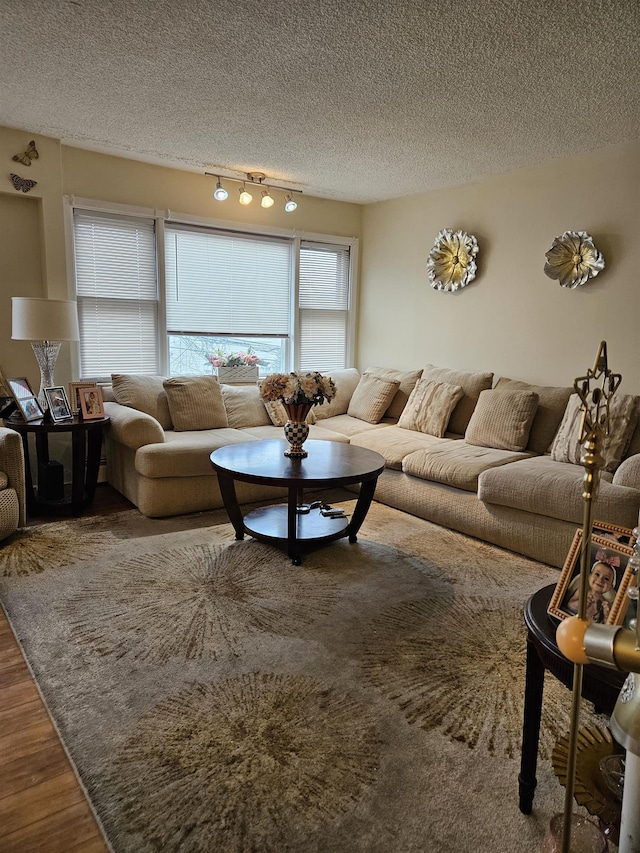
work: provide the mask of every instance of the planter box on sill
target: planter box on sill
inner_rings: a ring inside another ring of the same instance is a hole
[[[216,368],[219,382],[223,384],[252,384],[258,381],[259,375],[259,369],[257,365],[239,365],[235,366],[223,366]]]

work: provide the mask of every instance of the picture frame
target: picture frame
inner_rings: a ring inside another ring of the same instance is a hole
[[[8,397],[12,396],[9,384],[2,371],[0,367],[0,397]]]
[[[101,418],[105,417],[102,390],[98,385],[93,386],[83,386],[77,390],[80,399],[81,415],[84,420]]]
[[[80,382],[71,382],[68,387],[69,391],[69,399],[71,410],[74,415],[79,415],[81,412],[79,390],[83,388],[92,388],[97,387],[97,382],[93,382],[87,381],[83,382],[79,381]]]
[[[44,394],[47,401],[49,413],[53,422],[59,422],[69,420],[73,418],[68,398],[65,390],[63,386],[52,386],[44,389]]]
[[[14,399],[17,407],[24,420],[28,422],[43,419],[44,415],[39,402],[30,385],[26,377],[19,377],[8,380],[9,388]]]
[[[632,530],[604,522],[595,522],[592,526],[591,551],[589,556],[590,578],[587,618],[597,623],[613,625],[622,625],[629,602],[627,591],[633,574],[627,562],[633,554],[632,546],[635,542]],[[548,614],[556,620],[561,621],[577,614],[583,537],[583,531],[580,527],[576,532],[570,549],[547,609]],[[591,590],[591,578],[597,587]]]

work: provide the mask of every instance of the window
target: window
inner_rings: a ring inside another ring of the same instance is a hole
[[[80,327],[80,378],[106,377],[113,372],[179,375],[210,373],[214,358],[243,352],[258,356],[261,375],[294,369],[326,371],[346,367],[351,357],[350,338],[352,326],[351,254],[348,242],[300,241],[293,236],[274,236],[186,224],[147,217],[89,209],[91,202],[83,202],[84,207],[73,209],[74,258]]]
[[[166,326],[169,344],[169,374],[174,375],[201,373],[211,369],[207,357],[250,351],[258,355],[262,374],[287,369],[291,323],[291,301],[293,261],[292,240],[280,239],[167,224],[165,231]]]
[[[76,286],[80,331],[80,377],[104,376],[116,372],[156,374],[160,372],[157,341],[158,313],[155,250],[155,230],[153,221],[90,211],[74,210],[74,243]]]

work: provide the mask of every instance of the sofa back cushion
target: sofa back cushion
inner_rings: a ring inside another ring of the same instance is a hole
[[[482,390],[465,434],[465,440],[468,444],[512,451],[524,451],[527,445],[531,428],[538,404],[538,395],[532,391],[520,390],[494,390]]]
[[[604,470],[614,472],[627,453],[634,432],[638,421],[640,400],[638,396],[616,394],[609,403],[609,434],[604,441],[601,451],[605,463]],[[582,405],[579,397],[575,392],[570,397],[561,423],[551,447],[551,458],[556,461],[581,465],[582,446],[579,441],[582,418]]]
[[[464,435],[481,391],[491,388],[493,381],[493,373],[474,373],[442,368],[429,364],[423,370],[422,379],[437,382],[444,382],[463,387],[463,396],[455,406],[450,419],[448,431],[460,435]]]
[[[163,385],[166,392],[172,422],[176,431],[182,431],[221,428],[228,427],[228,418],[217,377],[212,375],[173,377],[164,380]]]
[[[415,430],[438,437],[444,437],[452,413],[456,405],[461,399],[464,393],[461,386],[442,382],[435,382],[424,379],[418,380],[398,421],[397,427]]]
[[[167,396],[163,383],[166,377],[150,375],[112,374],[112,386],[115,399],[119,404],[124,405],[145,413],[155,418],[166,431],[173,428]]]
[[[365,373],[361,377],[348,405],[347,414],[352,417],[374,424],[379,423],[392,401],[400,384],[399,380],[386,380],[372,374]]]
[[[272,422],[260,396],[258,385],[240,385],[236,386],[221,384],[221,389],[228,420],[228,426],[237,429],[249,427],[271,425]]]
[[[325,402],[315,407],[315,414],[318,421],[341,414],[346,414],[353,394],[359,382],[361,374],[357,369],[353,368],[342,369],[322,372],[326,375],[329,375],[333,380],[336,386],[336,396],[329,402]]]
[[[392,400],[384,415],[386,417],[398,419],[401,415],[403,411],[411,393],[422,374],[422,370],[407,371],[403,371],[390,368],[370,367],[365,370],[365,374],[370,374],[385,380],[395,381],[396,379],[400,383]]]
[[[568,401],[573,389],[569,386],[563,387],[532,385],[522,381],[501,377],[496,384],[495,390],[527,390],[536,393],[539,399],[538,405],[531,429],[527,446],[527,450],[537,454],[543,454],[548,451],[563,417]]]

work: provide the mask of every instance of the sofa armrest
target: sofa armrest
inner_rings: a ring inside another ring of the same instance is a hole
[[[625,459],[616,470],[613,477],[613,484],[616,485],[631,487],[636,489],[640,489],[640,454],[636,454]]]
[[[19,514],[19,527],[26,525],[25,468],[23,445],[21,435],[10,428],[0,427],[0,469],[7,477],[9,487],[15,490],[18,498]]]
[[[134,450],[149,444],[165,443],[165,437],[164,430],[158,421],[152,416],[127,406],[114,402],[105,402],[104,406],[106,415],[110,418],[110,423],[107,427],[107,434],[109,439],[114,440]]]

